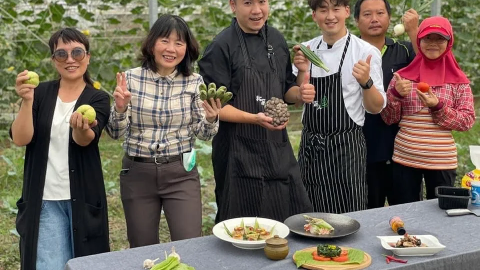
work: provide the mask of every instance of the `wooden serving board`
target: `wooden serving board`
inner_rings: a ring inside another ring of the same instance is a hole
[[[367,268],[371,263],[371,257],[368,253],[364,252],[364,258],[363,262],[359,264],[327,265],[322,265],[304,264],[300,267],[307,269],[318,270],[336,270],[343,269],[347,270],[362,269]],[[306,252],[313,252],[318,248],[316,247],[305,248],[299,251]],[[347,250],[351,248],[347,247],[339,246],[344,250]],[[295,253],[293,256],[293,260],[296,264],[295,255]]]

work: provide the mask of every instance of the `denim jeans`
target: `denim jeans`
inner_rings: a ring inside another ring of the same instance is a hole
[[[42,201],[42,207],[40,217],[39,232],[37,250],[36,270],[63,270],[68,260],[74,257],[72,221],[72,212],[70,200],[62,200],[60,201]]]

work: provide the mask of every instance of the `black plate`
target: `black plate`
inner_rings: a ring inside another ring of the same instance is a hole
[[[284,221],[284,224],[288,226],[291,232],[300,235],[308,237],[329,239],[343,237],[352,234],[356,232],[360,229],[360,223],[356,220],[344,215],[338,214],[324,213],[320,213],[307,213],[299,214],[291,216]],[[324,220],[328,223],[334,228],[333,232],[327,235],[315,235],[305,231],[304,229],[304,225],[307,224],[303,215],[308,215],[315,218],[320,218]]]

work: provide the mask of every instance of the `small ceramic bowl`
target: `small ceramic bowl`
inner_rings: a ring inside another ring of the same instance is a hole
[[[285,239],[281,238],[277,235],[273,236],[275,237],[266,240],[266,246],[265,244],[264,250],[266,257],[272,260],[281,260],[286,258],[289,252],[288,241]]]

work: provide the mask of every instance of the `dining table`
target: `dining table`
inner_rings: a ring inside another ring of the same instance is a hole
[[[197,270],[244,269],[286,269],[298,269],[291,256],[297,251],[322,244],[330,244],[363,250],[371,256],[371,264],[365,269],[448,270],[471,270],[480,269],[480,218],[474,215],[448,216],[445,210],[440,209],[437,199],[416,202],[347,213],[343,214],[356,220],[360,223],[360,228],[357,232],[344,237],[332,239],[322,239],[303,236],[290,232],[287,237],[289,249],[289,254],[285,259],[275,261],[267,258],[263,249],[251,250],[241,249],[212,235],[190,239],[164,243],[70,259],[66,265],[66,270],[98,270],[143,269],[143,263],[145,259],[165,258],[165,252],[170,253],[172,246],[180,256],[182,261]],[[419,256],[399,257],[408,261],[407,263],[387,262],[384,255],[393,255],[383,248],[377,236],[396,236],[389,225],[389,219],[393,216],[398,216],[404,221],[406,231],[411,235],[433,235],[446,247],[436,254],[429,256]],[[480,207],[469,205],[469,209],[476,213],[480,214]]]

